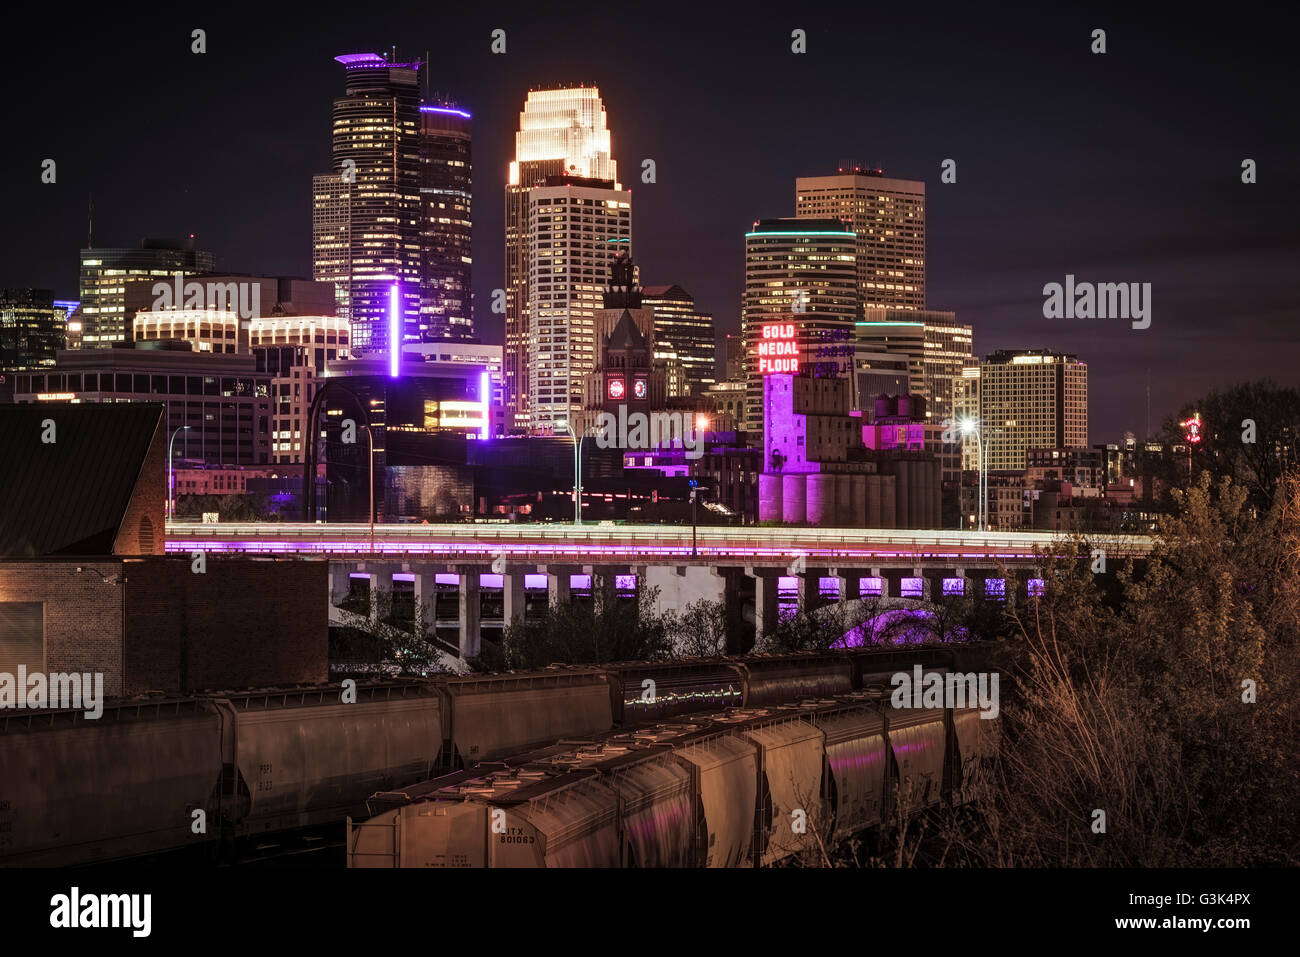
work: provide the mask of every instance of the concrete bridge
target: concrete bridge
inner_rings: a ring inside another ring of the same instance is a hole
[[[835,528],[675,526],[572,524],[430,524],[174,523],[168,525],[167,552],[254,555],[331,563],[331,617],[339,621],[338,604],[351,593],[410,590],[413,601],[430,608],[440,631],[454,631],[462,658],[478,654],[483,629],[499,628],[528,614],[529,605],[562,603],[605,586],[627,596],[644,587],[657,588],[660,609],[681,609],[695,600],[725,601],[734,620],[752,620],[759,635],[776,623],[782,601],[805,608],[870,596],[923,601],[939,594],[968,594],[1007,598],[1000,568],[1014,576],[1018,594],[1041,586],[1036,577],[1042,554],[1061,540],[1055,533],[872,530]],[[1105,550],[1107,564],[1145,556],[1153,544],[1148,537],[1090,536],[1090,547]]]

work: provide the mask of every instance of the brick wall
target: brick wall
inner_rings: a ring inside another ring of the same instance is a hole
[[[328,563],[310,561],[273,561],[207,556],[205,573],[193,573],[191,558],[179,557],[129,562],[127,592],[127,693],[148,690],[196,691],[324,681],[328,678]]]
[[[166,466],[166,445],[167,439],[165,419],[161,417],[146,455],[113,546],[113,553],[119,555],[163,555],[165,542]]]
[[[0,602],[38,602],[44,604],[44,671],[104,673],[104,694],[112,696],[122,695],[122,626],[124,585],[103,580],[121,578],[123,563],[115,560],[83,560],[79,561],[26,561],[0,562]]]
[[[0,561],[0,602],[38,602],[44,605],[44,672],[102,672],[107,697],[129,696],[149,691],[182,692],[328,681],[328,563],[311,561],[278,562],[209,556],[205,574],[195,574],[187,557],[97,561]]]

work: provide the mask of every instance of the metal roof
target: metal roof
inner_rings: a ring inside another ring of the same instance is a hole
[[[54,555],[109,555],[140,475],[151,443],[161,423],[164,407],[158,403],[86,404],[53,403],[0,407],[0,558],[15,558]],[[46,422],[53,422],[52,442],[43,441],[50,434]]]

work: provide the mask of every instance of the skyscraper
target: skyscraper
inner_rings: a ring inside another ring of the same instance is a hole
[[[948,311],[889,308],[867,308],[857,326],[859,348],[868,352],[892,354],[906,359],[910,376],[909,393],[926,397],[926,421],[937,424],[953,417],[954,382],[961,378],[963,368],[972,362],[973,335],[971,326],[957,323],[955,313]],[[858,393],[858,408],[868,409],[875,396]]]
[[[529,232],[526,313],[528,329],[523,367],[527,382],[525,422],[529,429],[547,429],[582,406],[582,379],[594,370],[597,353],[595,317],[604,307],[604,291],[610,280],[611,266],[619,250],[628,250],[631,241],[630,194],[611,181],[557,176],[527,191]]]
[[[391,63],[380,54],[358,53],[334,58],[345,68],[345,95],[333,103],[332,172],[313,177],[313,278],[336,283],[340,313],[352,322],[352,348],[358,352],[387,352],[392,284],[400,285],[400,337],[407,341],[421,338],[421,127],[419,73],[421,61]]]
[[[32,289],[0,289],[0,370],[14,371],[54,365],[56,351],[65,348],[65,331],[67,319],[67,304],[55,303],[52,290]]]
[[[450,104],[425,104],[420,107],[421,219],[420,245],[422,257],[420,319],[425,341],[474,338],[471,235],[472,217],[472,165],[470,113]]]
[[[1025,453],[1028,448],[1080,448],[1088,445],[1088,402],[1087,365],[1073,356],[1042,350],[1003,350],[985,357],[979,365],[979,424],[989,471],[1026,469]]]
[[[796,179],[796,216],[803,218],[832,218],[847,221],[856,235],[858,290],[862,306],[922,309],[926,306],[925,235],[925,182],[888,178],[878,169],[842,166],[835,175],[802,177]]]
[[[759,368],[759,353],[765,325],[776,323],[793,326],[793,338],[797,343],[799,372],[846,379],[852,370],[857,302],[854,232],[838,219],[781,218],[757,221],[745,239],[745,287],[743,297],[742,326],[747,358],[746,428],[757,428],[761,424],[762,374]]]
[[[665,343],[681,363],[686,386],[690,395],[699,395],[716,382],[716,344],[712,313],[696,311],[693,297],[679,285],[644,287],[642,294],[643,304],[654,311],[654,337],[657,349]]]
[[[81,348],[99,348],[130,340],[133,315],[129,315],[126,303],[126,284],[128,279],[148,279],[171,282],[176,272],[189,274],[213,271],[215,260],[211,253],[196,250],[193,238],[185,240],[143,239],[138,248],[89,248],[80,250],[80,293],[82,324]]]
[[[597,348],[592,319],[600,307],[614,257],[620,252],[631,253],[631,194],[619,185],[604,106],[595,86],[530,91],[520,114],[515,157],[510,163],[506,188],[506,272],[505,387],[509,424],[516,428],[545,428],[581,405],[581,379],[594,368]]]

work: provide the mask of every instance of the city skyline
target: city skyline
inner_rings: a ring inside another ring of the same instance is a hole
[[[1155,130],[1123,94],[1130,84],[1152,77],[1196,37],[1188,26],[1110,20],[1111,50],[1103,57],[1088,52],[1091,21],[1037,17],[1020,22],[972,22],[924,38],[951,69],[874,95],[840,84],[846,43],[829,21],[803,17],[810,44],[802,58],[790,53],[788,29],[707,15],[669,42],[669,27],[643,22],[640,44],[619,43],[620,31],[598,16],[568,31],[542,18],[502,17],[510,46],[503,57],[488,52],[495,21],[441,19],[421,43],[419,31],[376,19],[359,35],[345,26],[295,25],[298,42],[260,63],[261,40],[209,27],[209,53],[189,53],[189,25],[171,21],[179,39],[165,62],[192,77],[181,94],[121,86],[120,108],[171,118],[171,150],[217,125],[230,133],[218,149],[195,149],[180,162],[154,162],[148,130],[131,131],[124,148],[119,125],[88,116],[83,155],[73,154],[66,133],[17,104],[15,117],[32,147],[3,161],[11,181],[33,183],[4,199],[7,221],[30,224],[21,238],[9,235],[5,286],[53,288],[64,299],[76,293],[76,250],[85,244],[87,200],[94,196],[96,245],[130,247],[143,236],[195,234],[198,247],[215,252],[220,270],[309,276],[309,180],[329,148],[327,116],[340,79],[332,58],[345,50],[386,49],[387,38],[413,36],[397,54],[419,58],[443,36],[428,83],[472,112],[480,186],[475,203],[475,318],[484,342],[502,342],[502,320],[490,311],[491,292],[504,284],[501,193],[521,102],[529,89],[569,81],[599,86],[617,134],[613,150],[637,204],[637,260],[644,285],[681,284],[714,316],[719,337],[738,331],[744,233],[755,219],[789,215],[793,180],[830,173],[844,157],[926,182],[929,218],[926,263],[929,309],[952,310],[974,330],[977,357],[1005,348],[1042,348],[1079,355],[1092,371],[1092,441],[1116,441],[1124,431],[1145,432],[1148,369],[1153,430],[1187,398],[1237,379],[1269,375],[1287,381],[1283,351],[1256,349],[1258,341],[1282,341],[1295,314],[1280,266],[1294,258],[1290,146],[1268,66],[1229,31],[1217,34],[1216,70],[1182,77]],[[1155,320],[1148,330],[1129,330],[1127,323],[1043,318],[1041,288],[1068,275],[1097,282],[1152,282]],[[108,24],[79,58],[87,71],[128,77],[135,39]],[[791,82],[806,63],[820,86],[813,122],[791,137],[782,116],[798,117],[803,84]],[[714,37],[725,29],[762,53],[763,70],[746,69]],[[217,66],[233,41],[252,68],[233,78]],[[50,77],[51,101],[68,100],[82,73]],[[1077,128],[1070,108],[1029,125],[1022,118],[1063,99],[1081,110]],[[918,27],[899,13],[882,20],[879,33],[902,37]],[[989,63],[986,51],[998,44],[1016,50],[1017,69]],[[59,161],[57,184],[40,184],[40,162],[47,155]],[[881,44],[880,69],[908,70],[900,55]],[[1008,87],[1027,59],[1043,82]],[[1242,184],[1239,164],[1248,156],[1259,164],[1259,183]],[[654,50],[699,67],[666,71]],[[957,160],[957,182],[941,182],[941,162]],[[656,183],[640,182],[644,158],[656,160]],[[556,64],[555,50],[572,51],[573,61]],[[261,85],[257,109],[243,93]]]

